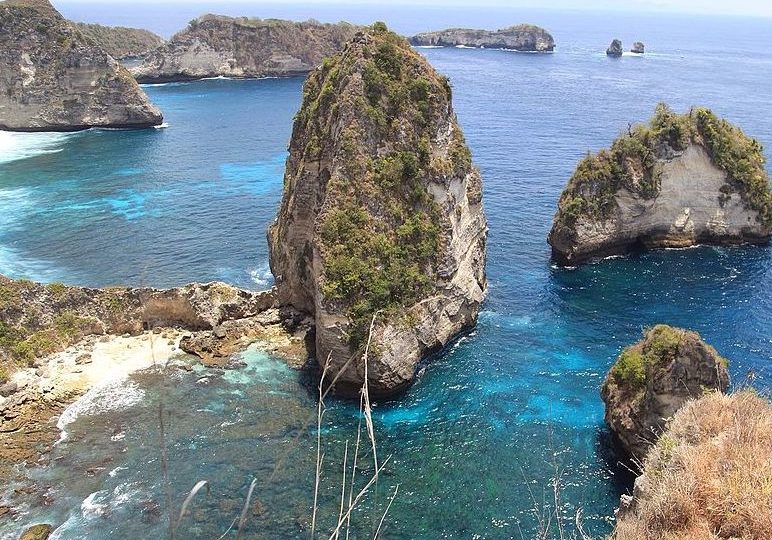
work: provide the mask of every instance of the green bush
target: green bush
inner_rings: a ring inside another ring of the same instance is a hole
[[[646,380],[646,360],[640,350],[636,346],[632,346],[625,349],[621,354],[612,369],[612,373],[617,380],[628,384],[635,388],[644,388]]]

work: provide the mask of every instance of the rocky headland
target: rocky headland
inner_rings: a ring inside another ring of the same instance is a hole
[[[138,128],[155,126],[162,123],[162,114],[149,100],[128,71],[91,39],[86,37],[58,13],[47,0],[5,0],[0,6],[0,129],[19,131],[74,131],[93,127]]]
[[[239,368],[238,360],[232,356],[253,344],[286,360],[292,367],[301,368],[308,359],[306,342],[312,335],[310,320],[289,308],[278,308],[275,291],[251,292],[220,283],[194,284],[172,289],[131,288],[119,287],[100,289],[67,286],[57,283],[45,285],[23,280],[13,280],[0,276],[0,459],[0,479],[11,475],[14,464],[36,462],[60,435],[53,420],[72,402],[91,388],[119,375],[123,376],[153,366],[163,366],[184,353],[197,357],[207,366],[217,369]],[[173,360],[186,370],[192,357]]]
[[[82,34],[96,43],[111,56],[118,60],[143,57],[163,44],[164,40],[159,36],[145,29],[131,28],[116,26],[104,26],[97,23],[73,23]]]
[[[302,106],[295,120],[284,182],[284,194],[277,220],[269,230],[270,264],[277,283],[279,302],[314,317],[316,357],[340,393],[355,395],[367,379],[372,394],[395,394],[413,381],[418,363],[475,324],[486,289],[485,265],[487,226],[482,204],[482,185],[452,107],[450,83],[406,42],[380,23],[356,35],[340,53],[328,59],[307,78]]]
[[[132,73],[139,82],[163,82],[192,80],[219,76],[237,78],[278,77],[306,74],[320,64],[323,58],[339,51],[349,41],[358,28],[345,22],[334,24],[323,24],[315,21],[297,22],[282,20],[224,16],[207,14],[190,22],[187,28],[176,34],[166,43],[147,55],[141,65],[133,68]]]
[[[623,54],[623,47],[622,42],[618,39],[614,39],[609,46],[606,51],[607,56],[620,58]]]
[[[637,460],[642,460],[663,431],[666,421],[689,400],[700,396],[706,391],[717,390],[723,392],[729,387],[728,362],[701,339],[697,333],[659,324],[646,331],[642,340],[624,350],[611,369],[603,384],[601,394],[606,406],[605,420],[629,456]]]
[[[430,46],[453,47],[457,46],[513,50],[524,52],[552,52],[555,47],[555,42],[552,36],[543,28],[528,24],[522,24],[493,31],[488,30],[455,28],[418,34],[410,38],[410,43],[415,46]]]
[[[685,247],[701,244],[767,243],[772,233],[772,197],[761,144],[707,109],[695,108],[683,115],[676,114],[664,105],[659,105],[650,124],[632,127],[615,141],[610,149],[591,154],[581,161],[561,197],[548,239],[554,260],[561,264],[572,265],[596,257],[628,253],[642,248]]]

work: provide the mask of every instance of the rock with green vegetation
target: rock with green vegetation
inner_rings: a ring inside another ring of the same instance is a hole
[[[320,64],[323,58],[340,50],[358,28],[345,22],[334,24],[323,24],[316,21],[296,22],[283,20],[225,16],[208,14],[191,21],[187,28],[176,34],[166,43],[145,57],[142,65],[132,68],[132,74],[141,82],[162,82],[191,80],[220,76],[238,78],[289,76],[307,73]]]
[[[284,183],[284,195],[276,223],[269,229],[270,261],[281,301],[315,317],[316,326],[316,358],[322,367],[329,361],[328,381],[337,378],[336,391],[351,395],[359,391],[368,373],[369,388],[373,394],[393,394],[413,381],[418,363],[474,324],[486,291],[485,265],[487,226],[482,205],[481,181],[452,108],[450,83],[402,38],[379,23],[355,36],[341,53],[324,61],[306,80],[302,107],[295,119]],[[367,366],[362,360],[372,319],[374,323]]]
[[[90,23],[73,23],[82,34],[96,43],[111,56],[116,59],[140,58],[146,55],[163,44],[164,40],[159,36],[145,29],[131,28],[116,26],[107,26]]]
[[[95,127],[132,128],[151,127],[162,123],[162,114],[150,101],[128,71],[99,46],[82,34],[58,13],[47,0],[6,0],[0,3],[0,116],[0,129],[19,131],[71,131]]]
[[[631,127],[613,143],[610,149],[590,154],[580,162],[561,197],[548,240],[552,247],[553,258],[560,264],[572,265],[595,257],[621,254],[642,248],[685,247],[701,244],[767,243],[772,233],[772,194],[766,171],[762,145],[707,109],[695,108],[680,116],[660,103],[650,124]]]
[[[493,31],[485,30],[455,28],[418,34],[410,38],[410,43],[416,46],[467,47],[503,49],[524,52],[552,52],[556,46],[552,35],[543,28],[528,24],[521,24]]]
[[[642,460],[663,429],[667,420],[687,401],[713,390],[726,391],[729,384],[728,363],[712,346],[705,344],[697,333],[661,324],[648,329],[641,341],[624,349],[608,374],[603,384],[601,394],[606,406],[605,419],[610,428],[618,438],[626,452],[635,459]]]
[[[37,524],[31,526],[24,530],[19,539],[20,540],[44,540],[48,539],[50,535],[53,530],[52,526],[48,524]]]

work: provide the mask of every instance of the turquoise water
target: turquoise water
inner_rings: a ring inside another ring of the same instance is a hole
[[[731,361],[733,380],[768,390],[772,384],[772,249],[751,247],[674,250],[606,260],[576,269],[552,268],[545,239],[560,191],[584,152],[604,146],[629,123],[647,118],[661,99],[682,110],[694,104],[710,106],[762,141],[772,144],[772,46],[769,20],[635,18],[616,22],[626,42],[643,38],[652,52],[643,58],[607,59],[602,52],[612,36],[608,19],[544,13],[543,20],[560,44],[554,55],[520,55],[497,51],[422,49],[433,65],[452,79],[456,109],[485,182],[485,204],[490,223],[488,299],[477,329],[427,366],[401,400],[378,403],[375,412],[380,457],[393,456],[374,503],[370,499],[355,517],[356,538],[370,537],[372,515],[380,515],[394,486],[400,485],[382,538],[533,538],[539,523],[533,511],[553,508],[552,478],[561,480],[560,513],[569,532],[580,507],[589,533],[608,533],[618,496],[630,486],[603,425],[599,386],[615,355],[648,325],[663,321],[696,329]],[[280,200],[283,162],[302,80],[211,81],[145,88],[166,114],[167,128],[140,132],[92,131],[71,135],[1,135],[0,149],[0,272],[19,277],[93,285],[123,283],[168,286],[195,280],[221,279],[259,289],[269,282],[264,234]],[[147,373],[94,397],[117,404],[106,412],[83,410],[67,428],[68,438],[56,447],[52,466],[31,472],[33,482],[48,489],[51,503],[43,507],[35,497],[17,499],[28,511],[19,522],[0,521],[0,535],[12,536],[21,524],[44,519],[60,525],[56,538],[158,538],[165,532],[166,494],[159,461],[159,404],[163,404],[173,499],[177,507],[197,479],[210,480],[210,496],[200,495],[180,529],[180,538],[217,538],[238,513],[253,477],[263,512],[248,523],[249,538],[307,538],[312,503],[315,444],[313,383],[265,355],[249,350],[245,369],[227,372]],[[358,415],[351,404],[331,402],[326,418],[322,529],[337,516],[338,479],[345,441],[354,442]],[[468,15],[481,26],[499,26],[500,19],[478,13]],[[395,25],[416,25],[405,14]]]

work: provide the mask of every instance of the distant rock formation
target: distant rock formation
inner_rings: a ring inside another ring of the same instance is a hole
[[[418,34],[410,38],[410,43],[415,46],[435,46],[450,47],[459,46],[485,48],[504,49],[525,52],[552,52],[555,47],[554,39],[546,30],[534,25],[522,24],[494,31],[457,28]]]
[[[614,39],[611,43],[606,52],[607,55],[611,57],[620,57],[623,55],[623,51],[622,42],[618,39]]]
[[[772,529],[772,495],[769,488],[772,477],[772,403],[752,390],[745,390],[729,396],[717,392],[700,393],[678,410],[657,442],[648,452],[643,468],[643,474],[636,479],[632,496],[622,495],[614,530],[608,540],[720,539],[767,539]]]
[[[661,103],[650,124],[632,127],[615,141],[610,149],[589,155],[581,161],[562,195],[548,240],[552,247],[553,260],[569,266],[595,257],[622,254],[642,248],[685,247],[703,243],[712,244],[767,243],[772,233],[772,198],[761,144],[707,109],[697,108],[684,115],[677,115]]]
[[[105,26],[99,24],[81,23],[73,23],[83,35],[91,39],[116,60],[142,57],[163,44],[164,40],[159,36],[145,29]]]
[[[602,397],[606,405],[605,420],[630,456],[642,460],[663,430],[666,422],[686,401],[700,396],[706,391],[713,390],[726,391],[729,381],[727,362],[710,346],[704,343],[697,333],[662,325],[658,325],[646,331],[643,340],[625,349],[612,367],[603,384]]]
[[[173,36],[168,42],[146,56],[142,65],[132,68],[132,73],[139,82],[158,82],[181,81],[220,76],[239,78],[246,78],[305,74],[321,63],[322,59],[340,50],[356,31],[357,27],[343,22],[336,24],[322,24],[315,21],[299,22],[271,19],[260,19],[243,17],[235,18],[210,14],[191,21],[187,28]]]
[[[0,123],[0,129],[20,131],[70,131],[95,127],[113,127],[132,128],[151,127],[162,123],[162,114],[153,106],[127,70],[92,41],[86,38],[57,12],[47,0],[6,0],[0,4]]]
[[[631,52],[637,54],[644,54],[645,50],[645,46],[642,42],[638,41],[639,42],[634,42],[632,48],[631,47]]]
[[[315,317],[316,329],[316,359],[323,368],[329,359],[328,380],[337,379],[335,390],[343,394],[356,395],[366,378],[372,394],[389,395],[412,383],[419,362],[474,325],[487,288],[485,270],[487,226],[482,205],[482,185],[452,108],[450,83],[404,40],[379,23],[354,37],[342,52],[328,59],[307,78],[302,107],[295,120],[285,176],[283,199],[276,222],[269,229],[270,263],[281,301]],[[368,349],[369,328],[374,319],[372,339]],[[362,361],[365,349],[369,350],[368,363]]]

